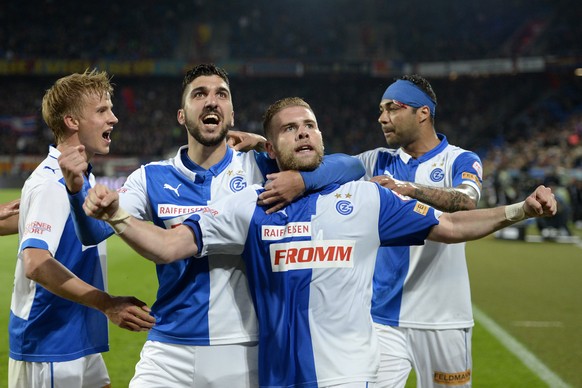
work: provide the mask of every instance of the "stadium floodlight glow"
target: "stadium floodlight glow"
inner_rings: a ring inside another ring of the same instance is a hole
[[[574,71],[574,75],[580,77],[582,77],[582,68],[576,68]]]

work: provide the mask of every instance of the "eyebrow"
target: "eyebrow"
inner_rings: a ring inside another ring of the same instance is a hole
[[[284,123],[281,124],[281,128],[287,127],[290,125],[294,125],[296,126],[302,124],[316,124],[316,121],[311,119],[303,119],[305,120],[295,121],[291,121]]]
[[[201,91],[207,91],[211,90],[211,88],[207,86],[201,85],[203,86],[199,86],[192,89],[191,93]],[[215,89],[220,92],[221,91],[230,94],[230,90],[227,88],[223,86],[220,86]]]

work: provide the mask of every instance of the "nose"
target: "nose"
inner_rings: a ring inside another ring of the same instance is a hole
[[[114,113],[112,111],[111,113],[111,117],[109,121],[111,125],[117,124],[119,120],[118,119]]]
[[[205,103],[205,107],[213,107],[217,106],[216,97],[214,94],[208,94],[208,96]]]
[[[378,122],[381,124],[385,124],[389,122],[389,115],[388,115],[386,110],[383,110],[378,118]]]
[[[306,127],[304,126],[300,126],[296,134],[297,139],[300,140],[309,138],[309,133]]]

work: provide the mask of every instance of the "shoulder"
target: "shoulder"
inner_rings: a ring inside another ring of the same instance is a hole
[[[389,157],[394,156],[396,155],[398,150],[396,149],[391,149],[383,147],[380,147],[375,149],[362,152],[362,153],[355,155],[355,157],[357,157],[361,159],[364,158],[369,158],[376,157],[380,155],[388,156]]]
[[[480,160],[479,156],[474,152],[469,150],[464,149],[458,146],[453,145],[449,144],[442,152],[446,153],[459,157],[471,158]]]

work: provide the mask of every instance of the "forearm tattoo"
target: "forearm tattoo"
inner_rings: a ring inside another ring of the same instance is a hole
[[[469,194],[460,190],[457,188],[436,188],[414,184],[415,186],[412,197],[439,210],[447,212],[454,212],[462,210],[470,210],[476,208],[476,199],[471,198]]]

